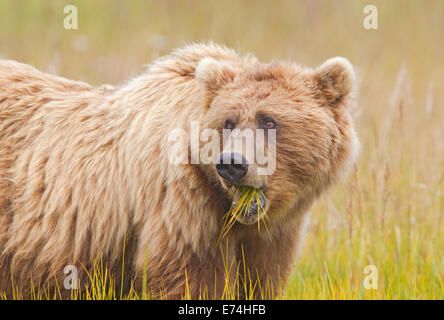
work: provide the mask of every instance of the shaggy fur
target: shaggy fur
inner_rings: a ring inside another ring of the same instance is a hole
[[[124,284],[126,289],[133,283],[140,289],[145,264],[148,290],[154,295],[166,298],[181,298],[187,286],[190,297],[222,298],[226,280],[235,280],[237,267],[245,277],[240,276],[241,290],[248,281],[259,284],[256,288],[269,288],[274,295],[286,280],[302,240],[312,202],[354,162],[358,144],[350,114],[355,86],[354,70],[344,58],[331,59],[317,69],[306,69],[289,62],[261,64],[252,56],[240,57],[233,50],[211,44],[198,44],[179,49],[149,65],[145,73],[117,88],[107,86],[96,88],[86,84],[42,73],[32,67],[8,60],[0,61],[0,290],[11,296],[11,278],[16,289],[26,297],[30,295],[31,285],[63,283],[65,265],[75,265],[79,268],[81,284],[87,282],[85,272],[101,259],[119,280],[121,276],[123,251],[125,255]],[[268,234],[262,229],[237,223],[221,244],[217,244],[224,217],[233,197],[217,176],[214,165],[172,164],[168,161],[168,135],[173,129],[182,128],[188,131],[191,121],[199,121],[203,127],[222,129],[227,118],[234,119],[238,128],[255,127],[258,114],[273,115],[278,123],[276,172],[262,181],[267,187]],[[244,290],[241,295],[261,296],[257,290],[253,294]]]

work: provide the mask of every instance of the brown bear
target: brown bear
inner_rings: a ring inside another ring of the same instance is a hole
[[[77,267],[80,286],[88,286],[88,271],[101,261],[114,277],[114,285],[126,291],[132,286],[138,290],[145,288],[149,298],[224,298],[237,297],[270,298],[282,291],[302,242],[312,202],[353,164],[359,148],[351,114],[355,99],[356,81],[353,67],[345,58],[332,58],[316,69],[303,68],[292,62],[261,63],[252,55],[240,56],[233,50],[210,43],[188,45],[154,61],[143,74],[118,87],[93,87],[87,84],[45,74],[29,66],[12,61],[0,60],[0,292],[7,296],[30,297],[38,286],[58,291],[62,297],[68,297],[70,290],[63,287],[67,266]],[[274,139],[264,145],[269,152],[271,142],[275,145],[274,171],[270,174],[258,175],[260,164],[244,159],[245,148],[238,153],[214,152],[210,157],[219,158],[228,153],[229,162],[201,163],[192,159],[206,145],[192,146],[191,139],[183,145],[189,152],[187,161],[178,163],[171,162],[171,133],[175,130],[192,131],[192,122],[198,123],[199,129],[230,130],[263,129],[265,134],[274,132]],[[265,218],[255,206],[221,238],[224,221],[234,199],[233,186],[249,186],[260,189],[264,196],[260,201],[266,212]]]

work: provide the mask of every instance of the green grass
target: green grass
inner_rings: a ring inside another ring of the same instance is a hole
[[[345,56],[356,66],[360,80],[360,93],[356,115],[356,124],[363,150],[350,176],[317,201],[313,209],[311,222],[301,256],[282,299],[444,299],[444,83],[443,0],[431,0],[424,4],[414,0],[372,1],[379,13],[379,30],[367,31],[362,26],[363,8],[369,1],[196,1],[192,3],[176,1],[133,1],[126,3],[115,1],[13,1],[1,0],[0,5],[0,55],[34,65],[40,69],[94,84],[119,83],[143,70],[142,65],[184,43],[212,40],[235,48],[243,52],[254,52],[261,60],[290,59],[309,66],[317,66],[331,56]],[[63,30],[63,5],[75,3],[79,10],[79,30]],[[365,268],[373,264],[378,270],[378,289],[364,289]],[[83,298],[119,298],[119,292],[110,295],[94,289]]]

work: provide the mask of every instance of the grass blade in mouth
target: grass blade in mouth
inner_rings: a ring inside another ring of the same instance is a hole
[[[234,224],[239,217],[245,218],[246,215],[249,214],[250,208],[253,202],[255,201],[257,206],[257,214],[259,217],[263,216],[267,218],[266,214],[265,209],[261,204],[260,197],[265,197],[262,190],[248,186],[241,186],[237,187],[233,187],[234,199],[230,209],[225,216],[225,219],[218,242],[227,234]],[[260,229],[260,219],[258,219],[258,229]]]

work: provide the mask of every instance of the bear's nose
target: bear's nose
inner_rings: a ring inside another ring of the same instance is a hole
[[[248,165],[247,161],[241,154],[237,153],[224,153],[220,156],[218,164],[216,164],[216,168],[219,175],[230,183],[235,184],[244,176],[247,174],[248,169]]]

